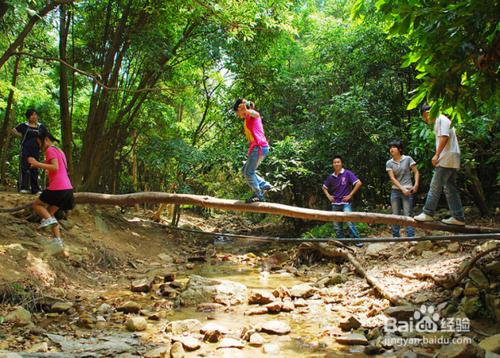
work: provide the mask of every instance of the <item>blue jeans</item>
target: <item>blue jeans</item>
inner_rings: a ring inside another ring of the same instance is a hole
[[[456,183],[456,179],[458,170],[453,168],[436,167],[431,182],[430,187],[423,210],[425,214],[433,216],[437,208],[442,191],[444,191],[451,215],[451,216],[460,221],[465,221],[460,195]]]
[[[262,188],[267,185],[270,184],[266,181],[256,173],[256,170],[262,161],[267,155],[270,149],[266,146],[261,147],[255,146],[249,155],[247,160],[242,169],[245,179],[247,183],[255,194],[262,199],[263,197]],[[259,157],[259,148],[261,148],[261,154]]]
[[[350,203],[348,204],[342,204],[340,205],[332,204],[332,211],[352,212],[352,208]],[[339,238],[344,238],[343,223],[344,222],[334,222],[334,227],[336,231],[336,237]],[[359,238],[359,234],[356,227],[354,223],[350,222],[346,222],[349,228],[351,238]]]
[[[396,189],[392,189],[391,194],[390,201],[391,199],[392,214],[397,215],[412,216],[413,202],[413,195],[407,196],[403,194],[400,190]],[[392,225],[392,233],[393,237],[400,237],[400,225]],[[414,237],[415,233],[413,227],[409,226],[406,229],[406,237]]]

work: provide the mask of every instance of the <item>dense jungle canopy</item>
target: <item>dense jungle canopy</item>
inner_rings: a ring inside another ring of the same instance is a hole
[[[473,203],[484,215],[494,208],[499,179],[500,137],[498,112],[500,49],[499,0],[389,0],[367,1],[341,0],[212,0],[208,1],[188,0],[49,0],[4,0],[0,2],[0,173],[3,184],[14,188],[18,169],[19,141],[10,135],[10,129],[23,121],[27,108],[37,108],[41,121],[62,141],[73,183],[79,190],[118,193],[152,190],[240,198],[248,191],[240,171],[247,149],[241,121],[231,109],[239,96],[253,101],[261,115],[272,150],[260,169],[278,190],[272,194],[272,201],[307,207],[326,206],[320,186],[331,170],[332,155],[339,154],[345,158],[345,166],[355,171],[364,183],[356,205],[366,210],[388,201],[390,185],[385,169],[389,140],[399,138],[416,161],[424,179],[420,190],[424,194],[431,178],[434,141],[432,130],[422,119],[417,107],[425,100],[432,105],[431,114],[447,113],[458,131],[462,152],[462,168],[459,181],[464,202]]]

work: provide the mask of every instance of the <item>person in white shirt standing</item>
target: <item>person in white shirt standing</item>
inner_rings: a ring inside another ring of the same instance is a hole
[[[422,213],[413,218],[418,221],[434,221],[433,216],[437,208],[442,191],[444,190],[446,198],[450,211],[451,217],[441,221],[449,225],[465,225],[465,221],[464,214],[459,192],[456,183],[457,172],[460,167],[460,150],[455,130],[451,125],[450,119],[441,114],[435,120],[434,127],[434,131],[436,138],[436,152],[432,159],[432,163],[435,168],[430,187]],[[429,116],[430,105],[424,104],[421,109],[422,116],[429,125],[434,119]]]

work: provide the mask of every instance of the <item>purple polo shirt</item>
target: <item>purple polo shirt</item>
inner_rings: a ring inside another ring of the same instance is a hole
[[[343,197],[348,195],[351,191],[354,184],[359,181],[359,180],[354,173],[350,171],[343,168],[338,176],[334,173],[328,176],[328,177],[323,184],[323,187],[328,190],[329,194],[334,196],[334,205],[342,205],[347,203],[343,201]]]

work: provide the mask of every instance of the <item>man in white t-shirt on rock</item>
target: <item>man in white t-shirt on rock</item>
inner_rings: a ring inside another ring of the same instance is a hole
[[[457,172],[460,167],[460,150],[455,130],[451,125],[451,120],[442,114],[435,120],[434,127],[434,131],[436,138],[436,152],[432,159],[432,163],[435,168],[430,187],[422,213],[414,217],[415,220],[425,222],[434,220],[433,216],[437,208],[441,194],[444,188],[445,194],[450,211],[452,217],[442,220],[444,224],[465,226],[465,221],[464,214],[459,192],[456,183]],[[430,105],[424,104],[421,109],[422,115],[427,123],[431,124],[433,120],[429,115]]]

